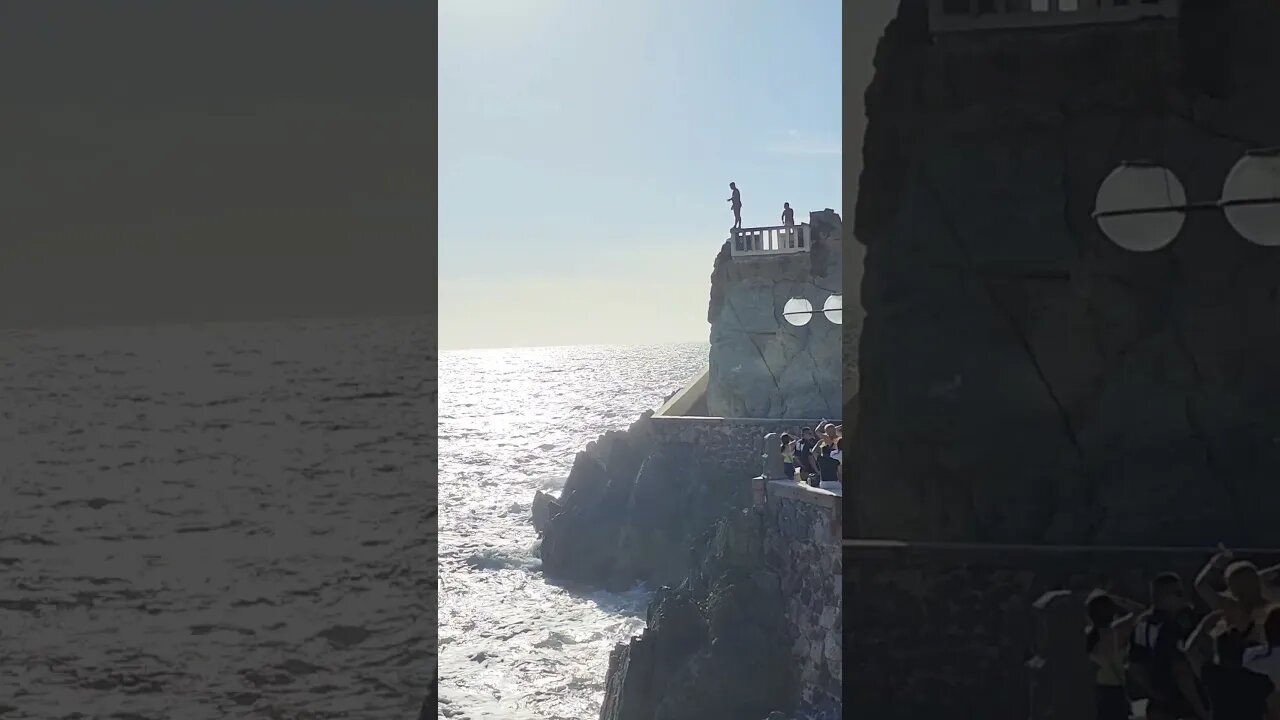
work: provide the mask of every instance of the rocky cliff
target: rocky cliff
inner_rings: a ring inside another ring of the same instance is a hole
[[[651,604],[644,634],[618,647],[611,653],[601,720],[757,720],[797,704],[797,677],[788,649],[783,597],[777,576],[765,568],[763,514],[751,508],[729,513],[701,542],[692,574],[676,588],[662,588]]]
[[[550,577],[616,590],[628,589],[641,582],[654,586],[680,583],[693,568],[693,542],[732,509],[751,503],[744,476],[731,474],[714,456],[692,443],[661,442],[654,436],[647,412],[626,431],[606,433],[578,454],[559,499],[540,492],[534,502],[534,525],[542,535],[541,554],[544,572]]]
[[[967,33],[930,37],[923,2],[904,1],[876,51],[876,75],[865,96],[868,116],[855,234],[866,247],[855,468],[847,485],[856,514],[853,529],[862,536],[1022,542],[1276,544],[1280,535],[1270,511],[1280,500],[1280,250],[1248,244],[1216,213],[1192,214],[1174,244],[1157,253],[1123,252],[1102,235],[1090,216],[1099,183],[1123,160],[1152,159],[1176,172],[1192,200],[1216,200],[1228,171],[1247,149],[1279,145],[1280,5],[1270,0],[1186,1],[1181,19],[1061,29]]]
[[[840,216],[832,211],[811,213],[812,252],[796,254],[732,257],[727,242],[717,258],[712,275],[708,320],[711,325],[710,375],[707,396],[708,414],[723,417],[774,418],[834,417],[840,413],[843,368],[840,326],[817,314],[804,326],[794,326],[782,319],[783,305],[793,297],[806,298],[819,313],[829,295],[842,293],[843,270]]]

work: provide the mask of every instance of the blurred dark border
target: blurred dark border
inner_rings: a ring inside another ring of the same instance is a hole
[[[422,316],[436,317],[436,8],[420,0],[25,1],[2,0],[0,9],[0,329],[310,318]],[[421,635],[435,653],[436,572],[429,573]],[[423,517],[421,563],[436,564],[436,517]],[[436,717],[435,668],[422,692],[422,717]],[[422,486],[435,508],[435,467]],[[430,432],[435,443],[436,395],[432,391]],[[262,242],[264,226],[276,242]]]

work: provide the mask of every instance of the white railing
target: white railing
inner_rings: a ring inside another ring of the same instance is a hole
[[[736,256],[783,254],[806,252],[810,251],[810,227],[807,223],[799,225],[744,228],[733,231],[730,239],[731,255]]]
[[[1178,16],[1179,0],[930,0],[929,17],[931,31],[936,33],[972,30],[1027,28],[1125,22],[1149,18],[1173,18]]]

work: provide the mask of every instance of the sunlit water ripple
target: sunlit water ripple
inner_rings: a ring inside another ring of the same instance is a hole
[[[0,334],[0,714],[5,718],[223,719],[228,718],[413,718],[434,669],[431,489],[434,324],[411,319]]]
[[[640,630],[649,594],[644,587],[621,595],[559,586],[543,581],[536,556],[536,536],[528,520],[534,490],[561,488],[577,451],[605,430],[626,428],[643,410],[653,408],[705,365],[708,346],[697,343],[665,346],[533,348],[442,353],[440,365],[440,584],[439,632],[441,717],[475,720],[588,720],[598,715],[609,651],[616,642]]]

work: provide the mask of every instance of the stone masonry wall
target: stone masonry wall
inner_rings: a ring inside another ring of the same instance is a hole
[[[689,444],[696,445],[701,455],[723,468],[727,474],[747,478],[759,475],[762,469],[763,438],[766,434],[789,432],[796,435],[802,427],[813,427],[821,421],[817,419],[752,419],[697,417],[671,417],[655,416],[650,418],[650,426],[655,442],[668,445]]]
[[[1031,605],[1046,592],[1062,589],[1083,591],[1099,587],[1145,602],[1147,583],[1158,571],[1179,572],[1188,584],[1214,551],[1210,548],[1181,548],[1022,546],[845,541],[843,561],[850,572],[843,577],[843,596],[854,622],[845,627],[843,641],[856,661],[845,691],[845,711],[851,716],[890,720],[927,717],[937,720],[1023,720],[1028,717],[1031,675],[1025,663],[1034,655],[1035,620]],[[1264,566],[1280,561],[1280,550],[1238,553]]]
[[[841,700],[842,656],[841,628],[842,620],[842,556],[838,540],[841,508],[839,496],[818,492],[797,483],[775,481],[767,484],[765,510],[765,557],[767,565],[778,575],[785,604],[788,626],[794,633],[793,655],[798,665],[802,708],[818,711],[839,709]]]

